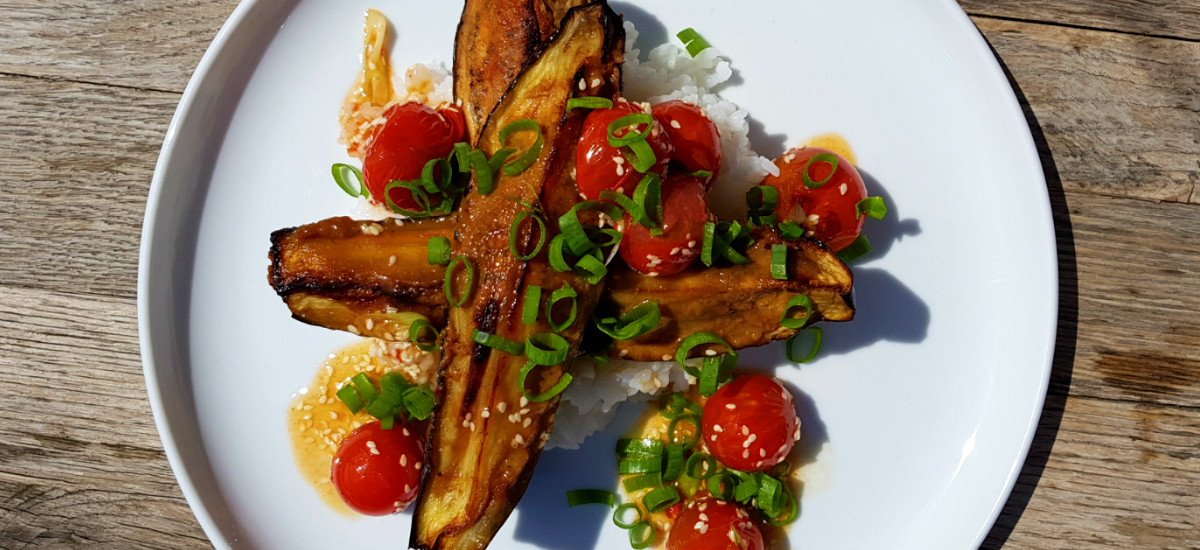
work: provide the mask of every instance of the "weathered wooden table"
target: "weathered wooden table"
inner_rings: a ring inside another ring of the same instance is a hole
[[[1200,177],[1200,3],[1195,0],[961,0],[1012,76],[1042,155],[1058,234],[1060,285],[1059,334],[1052,383],[1033,448],[1014,492],[983,548],[1200,549]],[[0,548],[99,546],[115,549],[210,547],[175,483],[153,425],[139,359],[135,306],[136,267],[143,210],[155,159],[180,93],[204,50],[236,2],[232,0],[94,0],[87,2],[8,0],[0,3]]]

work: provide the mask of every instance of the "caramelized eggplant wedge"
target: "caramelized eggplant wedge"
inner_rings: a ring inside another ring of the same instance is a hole
[[[470,143],[475,144],[489,115],[520,72],[533,62],[557,29],[560,22],[570,8],[583,4],[583,0],[466,0],[456,35],[454,66],[454,92],[464,112]]]
[[[523,207],[513,198],[540,205],[547,219],[556,219],[577,203],[578,191],[569,174],[586,112],[568,112],[565,106],[581,76],[601,78],[603,84],[593,92],[612,98],[618,93],[624,40],[622,21],[603,1],[569,11],[545,51],[518,77],[481,130],[478,146],[490,157],[503,146],[516,147],[520,155],[535,142],[534,131],[519,131],[500,144],[500,130],[525,118],[537,122],[544,145],[536,160],[521,173],[500,178],[495,190],[485,196],[475,187],[464,199],[459,211],[460,222],[452,252],[474,265],[474,285],[456,269],[454,288],[469,294],[462,307],[452,307],[442,339],[443,359],[439,375],[441,395],[428,438],[428,458],[423,475],[423,488],[415,512],[410,546],[422,549],[477,549],[486,547],[523,494],[552,427],[557,397],[534,403],[524,395],[541,395],[560,381],[570,361],[535,369],[525,378],[520,375],[528,360],[478,343],[475,334],[484,333],[519,343],[536,334],[554,334],[544,321],[523,325],[520,312],[529,286],[537,285],[549,291],[569,286],[577,293],[577,319],[554,337],[565,339],[566,358],[575,353],[603,285],[589,284],[571,272],[559,273],[550,267],[545,250],[531,261],[518,261],[509,251],[509,228]],[[531,240],[535,235],[525,235],[517,240]]]
[[[791,297],[802,293],[814,301],[815,311],[808,321],[852,321],[855,312],[848,296],[852,285],[852,273],[835,254],[817,240],[784,241],[789,247],[787,280],[775,280],[770,274],[770,245],[778,242],[774,232],[759,230],[757,243],[747,252],[752,261],[746,265],[718,265],[707,269],[698,263],[676,276],[648,278],[618,262],[613,262],[596,310],[605,315],[620,315],[647,300],[658,302],[664,319],[657,329],[634,340],[619,342],[609,350],[611,356],[651,362],[673,355],[679,341],[691,332],[704,331],[718,334],[736,349],[761,345],[790,336],[796,331],[779,326],[783,311]],[[278,240],[272,253],[275,273],[287,275],[271,281],[297,319],[329,328],[379,336],[378,322],[389,312],[412,311],[428,316],[440,329],[448,303],[441,288],[443,266],[429,266],[425,258],[426,240],[431,236],[453,236],[453,222],[425,222],[394,226],[390,222],[376,239],[375,257],[354,257],[367,249],[336,243],[337,238],[328,232],[306,230],[310,226],[288,231],[307,235],[304,239],[293,237]],[[339,250],[339,255],[299,259],[292,256],[324,254]],[[336,265],[345,254],[353,258],[354,266]],[[355,233],[348,238],[362,241],[365,236]],[[379,279],[385,280],[390,291],[383,291]],[[304,281],[301,287],[293,286],[295,281]]]

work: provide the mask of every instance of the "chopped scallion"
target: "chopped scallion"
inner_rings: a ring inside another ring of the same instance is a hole
[[[773,278],[777,280],[788,280],[788,249],[787,245],[779,244],[771,246],[771,273]]]
[[[541,287],[537,285],[530,285],[527,289],[524,299],[522,314],[522,324],[532,324],[536,322],[540,310],[541,294]]]
[[[604,490],[587,489],[567,491],[566,495],[569,506],[574,506],[590,504],[602,504],[611,508],[615,502],[615,498],[612,492]]]
[[[410,324],[409,331],[410,340],[421,350],[427,352],[432,352],[437,350],[436,340],[439,338],[439,333],[435,327],[426,319],[417,319]],[[421,342],[420,337],[422,330],[427,330],[432,333],[431,343],[427,344]]]
[[[526,389],[526,379],[529,373],[535,368],[541,366],[529,360],[519,373],[518,383],[524,396],[531,402],[545,402],[562,393],[569,386],[573,379],[569,373],[563,372],[558,382],[552,387],[546,391],[532,396]]]
[[[685,46],[690,55],[694,58],[704,50],[710,47],[710,44],[701,37],[698,32],[691,28],[687,28],[677,34],[677,36]]]
[[[528,261],[536,257],[544,245],[547,237],[547,233],[545,223],[540,216],[535,213],[528,211],[521,211],[513,221],[510,227],[509,236],[509,245],[510,251],[515,258],[522,261]],[[518,240],[521,224],[526,218],[530,218],[535,222],[538,227],[538,240],[533,250],[523,255],[518,252]]]
[[[485,346],[516,356],[524,354],[526,346],[524,343],[513,341],[498,335],[492,334],[475,329],[472,330],[472,341]]]
[[[791,361],[802,364],[810,361],[815,358],[819,351],[823,340],[823,330],[819,327],[815,326],[811,326],[806,329],[793,335],[786,340],[786,357]],[[805,357],[799,357],[792,347],[802,334],[812,331],[814,338],[811,350]]]
[[[827,153],[823,153],[812,156],[801,170],[802,180],[806,188],[812,189],[819,188],[830,180],[837,171],[839,160],[837,154]],[[810,170],[813,164],[823,162],[830,165],[830,172],[825,178],[819,181],[813,180],[810,175]]]
[[[667,485],[655,489],[646,494],[643,498],[643,503],[649,512],[654,513],[662,512],[676,504],[680,501],[680,495],[674,486]]]
[[[472,262],[464,256],[457,256],[450,262],[445,271],[444,280],[444,290],[449,304],[453,307],[462,307],[470,297],[474,283],[474,268]],[[466,284],[459,295],[455,296],[452,289],[455,278],[453,275],[456,267],[460,263],[464,264],[467,276]]]
[[[807,295],[798,295],[791,298],[785,307],[781,315],[780,325],[786,328],[793,329],[799,329],[805,325],[815,308],[814,302]],[[804,311],[803,315],[797,317],[792,315],[792,310],[798,307],[803,307]]]
[[[870,217],[877,219],[883,219],[887,212],[887,207],[882,197],[867,197],[857,203],[855,209],[856,215],[856,219],[860,218],[864,213]]]
[[[594,109],[611,108],[614,102],[610,99],[599,97],[576,97],[568,100],[567,105],[567,110],[571,110],[577,108]]]
[[[837,253],[838,257],[844,262],[848,263],[854,261],[871,252],[873,249],[865,235],[860,235],[855,241]]]
[[[553,292],[546,304],[546,316],[547,322],[555,332],[561,332],[572,325],[575,321],[577,314],[577,292],[565,282],[563,287]],[[568,318],[560,323],[555,321],[554,310],[556,305],[559,301],[570,299],[570,308]]]
[[[498,137],[502,147],[513,133],[524,131],[536,131],[536,140],[528,150],[516,159],[503,165],[502,170],[506,176],[517,176],[533,165],[536,161],[543,147],[543,138],[540,126],[534,119],[521,119],[510,123],[501,130]]]
[[[359,197],[370,198],[370,193],[365,184],[361,170],[351,165],[340,163],[332,164],[332,174],[335,181],[342,190],[352,197]],[[352,174],[356,179],[356,185],[351,185],[350,178]]]
[[[427,260],[430,265],[446,265],[449,263],[451,254],[451,245],[450,240],[446,237],[431,237],[428,242],[427,247]]]

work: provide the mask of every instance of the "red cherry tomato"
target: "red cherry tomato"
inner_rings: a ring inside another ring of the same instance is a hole
[[[856,204],[868,196],[860,175],[853,165],[843,157],[827,149],[815,147],[802,147],[787,151],[783,156],[775,161],[781,172],[779,176],[768,176],[762,184],[777,187],[779,195],[775,210],[780,221],[791,220],[811,232],[805,235],[817,237],[833,250],[838,251],[851,244],[860,234],[866,215],[856,218]],[[830,163],[817,160],[808,166],[810,180],[815,182],[826,181],[819,187],[811,190],[804,185],[802,173],[811,158],[819,154],[835,154],[838,160],[836,171],[830,174]]]
[[[597,200],[603,190],[614,190],[631,196],[644,175],[636,171],[628,160],[634,156],[625,146],[619,149],[610,145],[608,141],[608,124],[625,115],[645,112],[639,105],[618,99],[611,109],[594,109],[587,117],[577,151],[576,164],[576,181],[581,193],[589,200]],[[651,134],[646,138],[656,156],[656,164],[648,171],[664,176],[673,150],[667,134],[658,122],[654,120]],[[637,130],[644,131],[644,126],[638,126]]]
[[[702,434],[706,444],[714,457],[722,463],[734,469],[747,472],[761,471],[773,467],[785,458],[799,438],[799,425],[792,394],[773,378],[755,374],[740,377],[721,388],[709,398],[704,407]]]
[[[722,155],[719,130],[702,109],[695,105],[678,100],[672,100],[652,106],[652,112],[657,121],[663,126],[675,150],[671,158],[681,164],[688,174],[702,170],[711,172],[711,176],[703,179],[706,189],[710,189],[720,171]]]
[[[465,123],[461,111],[456,108],[437,110],[416,102],[393,105],[384,112],[385,122],[376,127],[369,142],[363,164],[363,173],[366,185],[373,199],[382,204],[387,204],[383,194],[387,184],[396,180],[411,181],[419,178],[426,162],[432,159],[449,156],[454,144],[465,139]],[[391,200],[402,209],[417,210],[422,208],[407,189],[393,189],[390,193]],[[437,199],[431,196],[430,203],[435,203]]]
[[[704,225],[710,217],[706,193],[703,186],[697,178],[682,176],[670,176],[664,181],[662,193],[664,232],[659,236],[651,236],[651,229],[633,221],[632,217],[626,214],[625,219],[626,228],[620,246],[620,254],[627,264],[641,273],[663,276],[673,275],[688,267],[699,256],[704,232]]]
[[[362,514],[376,516],[393,514],[404,510],[417,496],[420,484],[421,464],[424,460],[423,443],[414,430],[398,424],[390,430],[383,430],[379,422],[371,422],[355,430],[341,442],[331,466],[331,479],[340,496],[349,507]]]
[[[735,504],[707,497],[703,497],[688,503],[674,523],[668,537],[667,550],[763,550],[765,546],[761,532],[751,519],[747,512]]]

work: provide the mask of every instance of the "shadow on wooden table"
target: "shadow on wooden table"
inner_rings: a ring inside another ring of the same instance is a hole
[[[1017,82],[997,52],[991,48],[1021,105],[1043,165],[1057,240],[1059,278],[1059,306],[1056,342],[1050,382],[1042,414],[1027,457],[1011,494],[990,532],[980,548],[984,550],[997,550],[1003,547],[1033,496],[1054,446],[1062,419],[1070,386],[1075,353],[1078,321],[1078,284],[1074,238],[1068,209],[1059,174],[1051,151],[1036,116]]]

